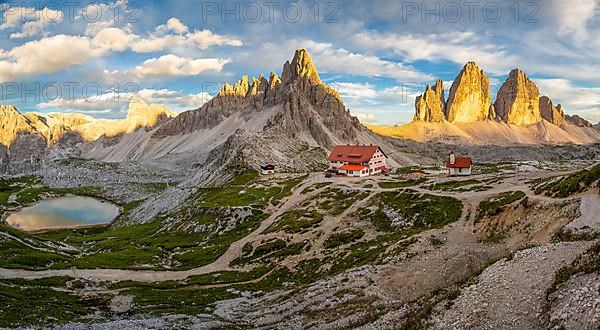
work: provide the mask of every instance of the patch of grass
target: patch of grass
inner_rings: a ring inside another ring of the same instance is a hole
[[[280,193],[276,195],[272,198],[271,203],[274,205],[278,205],[281,201],[282,199],[291,195],[292,194],[292,190],[301,183],[308,178],[308,174],[307,174],[297,178],[286,181],[283,185],[283,187],[280,192]]]
[[[512,163],[504,163],[478,163],[473,169],[474,174],[494,174],[501,173],[512,172],[516,171],[516,165]]]
[[[565,198],[597,186],[600,179],[600,163],[588,169],[582,170],[567,176],[560,178],[556,178],[552,180],[542,180],[534,182],[535,194],[544,194],[553,197]]]
[[[323,219],[323,215],[316,211],[294,210],[284,214],[272,225],[264,233],[271,233],[281,231],[292,234],[302,232],[318,225]]]
[[[133,287],[120,292],[124,295],[134,296],[134,308],[128,313],[135,314],[148,314],[158,316],[172,314],[183,314],[194,315],[206,313],[216,302],[240,297],[239,293],[235,293],[227,288],[210,288],[199,290],[161,289],[142,287]]]
[[[525,193],[521,191],[514,191],[510,192],[505,192],[494,196],[490,198],[480,202],[477,215],[476,216],[476,221],[499,214],[505,206],[509,205],[526,197]]]
[[[314,191],[325,187],[331,184],[332,183],[326,182],[321,182],[323,183],[318,183],[313,185],[306,188],[302,191],[302,194],[307,194]]]
[[[229,184],[231,186],[244,186],[249,184],[257,180],[259,176],[259,175],[258,171],[248,169],[239,174],[230,181]]]
[[[451,181],[440,183],[430,185],[425,188],[433,191],[455,191],[460,189],[463,191],[470,191],[468,190],[462,190],[463,187],[481,184],[483,183],[479,180],[473,179],[469,179],[467,180],[463,180]]]
[[[48,286],[64,287],[63,278],[54,278],[34,281],[16,280],[0,280],[0,327],[17,327],[22,326],[47,327],[77,321],[84,321],[84,317],[98,312],[102,313],[106,311],[108,303],[106,299],[100,296],[90,296],[83,298],[72,293],[54,289]]]
[[[328,237],[324,243],[325,248],[332,249],[342,245],[348,244],[361,239],[365,234],[362,229],[357,228],[351,231],[343,232],[339,233],[335,233]]]
[[[275,262],[292,255],[297,255],[301,253],[306,243],[298,243],[288,244],[284,241],[280,239],[274,239],[256,247],[252,253],[252,251],[245,253],[242,257],[235,259],[231,264],[237,266],[256,262],[269,263]]]
[[[159,262],[159,257],[178,251],[173,258],[177,264],[174,269],[184,270],[201,266],[214,261],[225,252],[230,245],[256,229],[266,215],[260,211],[254,210],[251,215],[231,230],[220,234],[206,232],[196,233],[192,231],[174,228],[165,231],[160,220],[151,223],[113,228],[92,228],[52,232],[36,235],[41,239],[53,241],[61,241],[85,249],[86,254],[78,257],[72,261],[60,264],[54,264],[52,268],[68,268],[72,266],[79,268],[110,268],[127,269],[150,268],[163,269]],[[194,214],[188,223],[214,223],[221,216],[219,209],[203,209]]]
[[[21,177],[7,179],[0,179],[0,205],[9,205],[8,201],[10,196],[30,187],[37,186],[41,185],[41,181],[39,177],[31,176],[25,176]]]
[[[316,197],[317,203],[317,208],[331,215],[336,216],[340,215],[355,203],[367,197],[370,193],[351,190],[344,190],[337,188],[329,188],[322,192]]]
[[[429,170],[432,171],[436,171],[440,169],[437,167],[431,167],[411,166],[407,166],[409,167],[405,167],[397,168],[394,173],[395,174],[411,174],[415,173],[428,174],[425,172]]]
[[[239,179],[235,178],[232,182],[240,184],[245,182],[246,186],[238,185],[232,185],[224,187],[214,188],[200,188],[193,198],[195,204],[200,207],[226,207],[255,206],[263,208],[270,203],[277,205],[282,199],[291,195],[292,189],[305,180],[307,176],[303,176],[285,181],[280,183],[276,186],[266,187],[260,187],[248,186],[248,177],[246,176]]]
[[[157,182],[153,182],[151,183],[143,183],[141,184],[144,189],[145,190],[151,193],[159,193],[165,191],[169,186],[173,186],[177,185],[177,183]]]
[[[444,242],[440,240],[440,239],[433,235],[429,237],[429,241],[431,245],[435,248],[440,248],[444,243]]]
[[[0,267],[33,270],[37,270],[46,269],[56,264],[67,262],[71,260],[70,256],[57,253],[50,248],[35,240],[35,238],[28,234],[17,230],[7,225],[0,224],[0,230],[16,239],[0,236]]]
[[[437,196],[407,191],[398,193],[392,192],[386,192],[378,194],[375,199],[378,206],[377,210],[366,214],[378,231],[387,232],[401,230],[406,230],[410,232],[418,232],[427,229],[438,228],[455,221],[459,220],[462,213],[463,205],[461,201],[451,197]],[[392,223],[392,219],[387,216],[392,213],[405,222],[411,225],[404,228],[395,228]]]
[[[425,178],[420,178],[418,179],[410,179],[399,181],[393,181],[379,182],[378,184],[380,188],[385,189],[405,188],[419,185],[427,181],[427,179]]]

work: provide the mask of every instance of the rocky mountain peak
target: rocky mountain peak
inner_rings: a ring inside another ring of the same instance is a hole
[[[248,95],[253,96],[266,93],[269,89],[269,81],[261,74],[260,74],[258,79],[254,77],[252,78],[252,82],[249,93]]]
[[[0,105],[0,115],[5,116],[5,115],[14,114],[20,114],[16,107],[8,105]]]
[[[539,101],[540,115],[541,113],[542,118],[558,126],[564,126],[566,119],[565,114],[563,110],[561,105],[554,106],[552,100],[547,96],[542,96]]]
[[[538,88],[533,81],[531,81],[523,71],[517,68],[511,71],[507,79],[499,90],[495,104],[495,110],[500,118],[509,124],[524,126],[536,124],[542,120],[539,103],[540,99],[540,93]]]
[[[489,114],[491,102],[491,96],[489,79],[485,73],[479,68],[475,62],[469,61],[463,68],[452,84],[446,108],[446,114],[447,120],[453,123],[468,123],[472,122],[483,121],[489,118]]]
[[[127,119],[138,118],[143,118],[152,119],[159,116],[174,117],[178,114],[164,105],[154,104],[149,105],[146,101],[139,97],[135,97],[130,100],[128,107]]]
[[[281,84],[281,80],[278,75],[274,72],[271,72],[269,80],[269,88],[270,90],[274,90]]]
[[[425,93],[422,95],[417,97],[415,103],[416,113],[414,119],[415,121],[434,122],[443,122],[445,118],[444,109],[445,111],[445,99],[443,85],[443,80],[438,80],[433,87],[427,85]]]
[[[233,86],[226,82],[218,94],[218,96],[230,96],[245,97],[248,93],[250,89],[250,85],[249,80],[247,75],[244,75],[240,80],[236,82]]]
[[[306,49],[298,49],[295,54],[291,63],[289,61],[285,63],[282,75],[282,80],[284,84],[286,84],[299,78],[306,78],[310,83],[314,85],[319,85],[323,83],[320,78],[317,70],[314,65],[311,57]]]

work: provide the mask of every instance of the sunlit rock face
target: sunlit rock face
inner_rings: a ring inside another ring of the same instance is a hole
[[[490,84],[489,79],[482,70],[481,71],[475,62],[468,62],[456,78],[451,87],[448,100],[446,107],[446,117],[449,122],[456,123],[469,123],[483,121],[489,118],[489,114],[491,102]]]
[[[417,97],[415,103],[416,113],[414,119],[415,121],[432,122],[443,122],[445,119],[445,115],[444,111],[445,107],[445,99],[443,87],[443,81],[438,80],[433,87],[427,85],[425,93],[422,95]]]
[[[536,124],[542,121],[542,118],[539,105],[540,99],[540,93],[538,88],[533,81],[530,80],[524,72],[519,69],[514,69],[510,73],[508,78],[499,90],[495,104],[495,110],[498,116],[504,121],[509,124],[524,126]]]
[[[562,127],[565,123],[566,119],[565,118],[565,114],[563,110],[561,105],[554,106],[552,100],[546,96],[542,96],[539,101],[540,113],[542,118],[555,125]]]

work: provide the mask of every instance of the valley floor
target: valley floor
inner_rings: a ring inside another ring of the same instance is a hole
[[[200,327],[325,328],[479,328],[510,329],[526,323],[530,329],[544,329],[550,324],[565,324],[553,311],[560,310],[550,298],[550,290],[560,279],[558,275],[593,248],[600,227],[596,219],[599,201],[597,190],[567,191],[569,176],[590,163],[568,164],[483,164],[475,177],[449,178],[424,168],[404,168],[390,176],[361,179],[325,178],[324,173],[280,175],[266,178],[244,173],[222,188],[193,190],[184,206],[159,215],[157,221],[140,224],[121,222],[114,229],[65,231],[28,236],[3,227],[3,247],[22,245],[0,261],[0,298],[11,307],[0,307],[0,326],[70,324],[67,329],[94,328]],[[23,312],[29,303],[36,305],[30,318],[18,319],[13,314]],[[130,200],[124,219],[142,203]],[[22,190],[15,189],[7,200],[22,200]],[[44,298],[27,303],[27,292]],[[159,195],[174,189],[160,185]],[[41,307],[50,300],[59,306]],[[24,299],[22,306],[13,299]],[[63,308],[74,311],[65,315]]]

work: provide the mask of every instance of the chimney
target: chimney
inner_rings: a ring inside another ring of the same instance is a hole
[[[451,152],[449,156],[449,160],[451,165],[455,165],[456,161],[455,153],[453,152]]]

